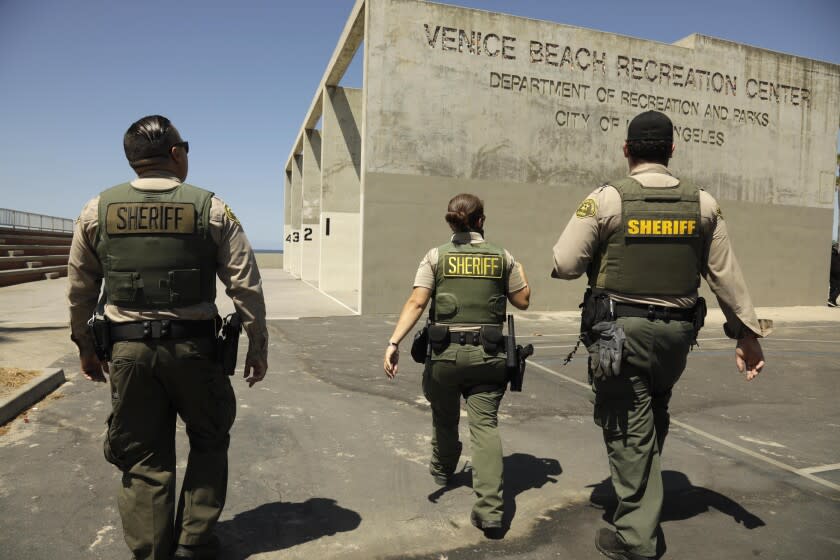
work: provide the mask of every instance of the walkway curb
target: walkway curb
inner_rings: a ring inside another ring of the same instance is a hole
[[[0,400],[0,426],[6,423],[28,407],[42,399],[65,382],[64,369],[46,368],[43,373],[7,397]]]

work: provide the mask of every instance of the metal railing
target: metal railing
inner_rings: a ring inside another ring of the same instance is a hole
[[[25,230],[63,232],[72,232],[74,221],[70,219],[31,213],[2,208],[0,208],[0,228],[7,228]]]

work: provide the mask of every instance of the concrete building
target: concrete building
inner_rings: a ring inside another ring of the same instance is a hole
[[[674,122],[676,151],[671,167],[678,176],[688,177],[719,199],[739,259],[757,305],[821,304],[825,299],[834,194],[837,135],[840,122],[840,66],[698,35],[667,44],[553,23],[414,0],[359,0],[355,5],[286,163],[285,269],[362,313],[396,313],[410,290],[416,267],[425,251],[448,240],[448,228],[443,219],[447,200],[459,192],[473,192],[485,200],[488,239],[509,249],[525,265],[534,291],[532,310],[575,309],[585,284],[550,281],[551,247],[581,200],[597,185],[627,174],[621,148],[629,119],[648,108],[666,112]],[[340,79],[358,48],[363,48],[364,78],[362,91],[340,88]]]

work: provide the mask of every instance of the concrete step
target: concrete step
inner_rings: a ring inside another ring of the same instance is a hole
[[[45,279],[48,274],[52,277],[67,276],[67,265],[62,266],[55,266],[32,269],[26,268],[0,271],[0,287],[7,286]]]
[[[69,255],[70,249],[70,245],[63,246],[47,245],[21,245],[5,244],[0,246],[0,254],[4,254],[9,256],[32,255]]]
[[[63,275],[59,272],[48,272],[44,274],[44,278],[49,280],[52,279],[56,279]]]
[[[0,238],[10,238],[16,236],[39,237],[51,237],[72,238],[72,232],[49,231],[45,231],[21,229],[13,229],[0,227]]]
[[[40,262],[42,266],[53,266],[67,264],[68,259],[68,255],[40,255],[36,257],[22,255],[24,256],[0,256],[0,270],[18,269],[28,267],[30,262]]]
[[[28,234],[12,234],[4,233],[0,243],[4,244],[23,245],[70,245],[72,241],[72,236],[36,236]]]

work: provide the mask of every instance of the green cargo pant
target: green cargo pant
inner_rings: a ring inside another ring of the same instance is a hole
[[[113,346],[110,376],[112,409],[104,446],[106,458],[124,472],[118,502],[126,542],[137,560],[169,560],[176,544],[204,547],[208,557],[215,557],[215,540],[211,534],[225,503],[227,482],[229,433],[236,414],[235,398],[229,379],[214,360],[214,342],[208,338],[151,341],[123,341]],[[175,429],[176,413],[184,421],[189,439],[190,449],[177,511],[175,507]]]
[[[462,393],[478,385],[497,385],[491,388],[465,397],[469,424],[473,473],[473,489],[477,499],[472,511],[483,521],[500,521],[503,513],[503,462],[501,440],[498,429],[498,410],[505,391],[504,385],[506,378],[504,357],[492,356],[484,352],[481,346],[451,344],[448,348],[439,354],[435,354],[431,363],[424,373],[423,384],[424,393],[431,405],[433,420],[432,453],[430,470],[433,475],[449,476],[454,472],[461,453],[458,431],[460,415],[460,400]]]
[[[619,318],[617,322],[622,325],[626,334],[625,351],[620,375],[594,379],[595,402],[594,421],[602,428],[610,465],[611,477],[618,501],[613,521],[619,538],[635,553],[644,556],[655,556],[657,547],[657,531],[663,498],[660,456],[669,427],[668,407],[672,388],[683,372],[693,338],[693,324],[685,321],[653,321],[643,318]],[[596,345],[590,348],[591,365],[596,365],[598,358]]]

